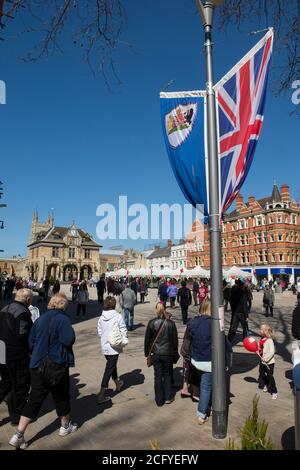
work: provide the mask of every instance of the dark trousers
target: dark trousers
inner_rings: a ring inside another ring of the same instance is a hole
[[[98,290],[97,292],[98,298],[98,302],[99,302],[103,303],[104,291],[102,291]]]
[[[269,310],[270,312],[270,316],[274,316],[273,315],[273,306],[268,304],[265,305],[266,313],[266,317],[268,317],[269,315]]]
[[[82,309],[82,313],[84,317],[86,313],[86,304],[77,304],[77,315],[78,317],[81,312]]]
[[[197,291],[193,291],[193,295],[194,303],[195,306],[199,304],[198,303]]]
[[[140,296],[141,303],[144,303],[145,299],[145,293],[142,293],[141,291]]]
[[[171,399],[172,382],[173,360],[172,356],[161,356],[153,354],[154,380],[155,399],[157,406],[162,406],[166,401]]]
[[[117,364],[119,356],[118,354],[114,355],[105,355],[106,361],[106,366],[103,377],[101,385],[102,388],[108,388],[109,382],[111,377],[113,380],[117,380],[118,378],[117,368]]]
[[[170,307],[172,308],[176,307],[175,306],[176,297],[170,297]]]
[[[69,377],[69,369],[66,369],[66,372],[60,382],[56,386],[52,387],[44,382],[43,378],[40,373],[38,368],[30,369],[31,383],[31,389],[28,401],[23,410],[22,415],[32,420],[36,419],[41,407],[49,392],[51,393],[55,406],[56,412],[59,417],[65,416],[70,413],[70,395],[69,388],[70,390]]]
[[[277,389],[274,377],[274,365],[276,364],[271,364],[267,366],[261,362],[260,361],[259,374],[259,388],[262,389],[265,385],[268,389],[268,392],[272,394],[277,393]]]
[[[1,377],[0,386],[0,403],[4,400],[7,395],[9,395],[8,404],[10,419],[12,423],[17,424],[21,415],[23,409],[27,400],[30,387],[29,359],[25,358],[17,361],[11,361],[4,365],[0,365],[0,373]]]
[[[182,319],[184,326],[187,322],[188,314],[188,307],[190,306],[186,305],[181,305]]]
[[[248,299],[247,301],[248,307],[248,312],[250,313],[251,312],[252,304],[252,299]]]
[[[72,290],[72,301],[74,304],[76,296],[76,295],[78,291],[77,288],[76,290]]]
[[[228,339],[231,343],[236,333],[236,332],[240,322],[241,323],[243,330],[243,338],[247,337],[248,333],[248,325],[245,314],[243,313],[239,313],[235,312],[232,316],[230,328],[228,335]]]

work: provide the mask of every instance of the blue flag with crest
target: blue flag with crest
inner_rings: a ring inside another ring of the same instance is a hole
[[[202,204],[204,216],[208,216],[207,165],[204,137],[205,119],[205,92],[201,91],[162,93],[160,95],[162,126],[166,145],[171,165],[178,183],[187,200],[195,207]]]

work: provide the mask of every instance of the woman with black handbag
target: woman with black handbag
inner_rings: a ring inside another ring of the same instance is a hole
[[[166,310],[162,301],[156,304],[156,311],[157,317],[149,321],[145,335],[144,350],[148,366],[153,365],[154,369],[154,381],[155,399],[157,406],[161,406],[165,404],[171,404],[174,400],[172,393],[172,375],[173,365],[179,360],[178,347],[178,335],[175,323],[170,319],[170,315]]]
[[[31,360],[29,365],[31,378],[31,389],[28,401],[23,410],[16,433],[12,437],[9,442],[10,445],[17,448],[25,449],[28,445],[24,437],[24,433],[30,422],[36,419],[41,407],[49,392],[51,392],[55,406],[57,414],[60,419],[61,425],[59,435],[63,437],[78,430],[78,426],[70,421],[69,367],[74,366],[74,356],[72,350],[72,346],[75,341],[75,334],[70,320],[66,312],[68,300],[65,294],[60,293],[53,296],[48,305],[48,311],[39,317],[35,322],[31,330],[29,341],[29,345],[32,350]]]

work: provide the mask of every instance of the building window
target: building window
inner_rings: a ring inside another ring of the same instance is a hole
[[[262,233],[260,232],[258,232],[256,236],[257,243],[262,243]]]
[[[70,247],[69,250],[69,258],[75,258],[75,249],[74,247]]]
[[[246,229],[248,226],[248,224],[246,220],[245,219],[241,219],[239,222],[240,229]]]
[[[274,242],[275,240],[274,234],[270,234],[270,242]]]
[[[241,235],[240,238],[240,245],[243,246],[245,245],[245,235]]]
[[[297,222],[297,217],[298,216],[294,215],[294,223],[296,226]]]
[[[263,253],[264,252],[260,251],[258,253],[258,260],[261,264],[263,261]]]
[[[279,254],[279,261],[284,261],[284,255],[283,254]]]
[[[90,253],[91,253],[90,249],[85,249],[84,252],[84,258],[86,259],[90,259]]]
[[[225,233],[226,231],[226,226],[223,222],[222,227],[222,232]]]
[[[52,247],[52,257],[59,257],[59,248],[57,247]]]
[[[283,241],[283,236],[280,232],[278,235],[278,241]]]
[[[267,243],[267,233],[265,232],[262,233],[262,238],[264,243]]]
[[[277,215],[277,220],[276,218],[277,222],[278,223],[282,223],[282,218],[281,214],[279,215]]]
[[[273,224],[274,223],[274,219],[273,216],[270,216],[269,219],[269,224]]]
[[[272,255],[272,262],[276,262],[276,257],[275,253],[272,253],[271,257]]]

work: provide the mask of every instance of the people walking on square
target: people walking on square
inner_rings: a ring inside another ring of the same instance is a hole
[[[199,306],[201,307],[202,304],[206,298],[208,294],[208,289],[207,285],[203,282],[201,282],[199,287],[198,292]]]
[[[77,310],[76,315],[78,318],[82,310],[82,312],[83,318],[84,316],[85,318],[87,305],[89,301],[89,294],[87,286],[85,282],[81,283],[78,291],[76,295]]]
[[[114,297],[116,301],[116,305],[115,309],[118,313],[122,313],[121,299],[122,287],[121,283],[119,282],[115,282],[113,292],[113,297]]]
[[[291,329],[292,335],[295,339],[300,340],[300,297],[298,300],[297,298],[297,303],[293,311],[292,318],[292,327]]]
[[[248,316],[248,311],[247,296],[244,288],[244,284],[242,280],[238,280],[232,288],[231,295],[231,302],[230,300],[232,314],[230,327],[228,335],[228,339],[232,344],[232,342],[236,334],[236,332],[240,322],[243,329],[243,338],[247,337],[248,333],[248,324],[247,320]]]
[[[166,311],[163,302],[156,303],[156,317],[149,321],[146,329],[144,345],[144,353],[146,358],[151,354],[154,371],[154,381],[155,401],[158,406],[171,403],[175,400],[172,394],[172,378],[173,364],[177,362],[179,357],[178,352],[178,335],[175,323],[170,319],[170,315]]]
[[[277,399],[277,393],[278,393],[274,377],[275,357],[275,350],[273,338],[274,338],[274,334],[273,330],[271,326],[267,324],[262,324],[260,330],[261,337],[259,353],[262,358],[260,362],[259,371],[259,388],[265,392],[269,392],[274,400]]]
[[[52,291],[53,295],[54,295],[60,292],[60,283],[58,279],[56,279],[53,286]]]
[[[108,388],[111,377],[115,383],[116,391],[119,392],[123,385],[123,381],[119,379],[117,368],[117,364],[119,356],[123,349],[122,346],[117,347],[112,347],[109,340],[114,328],[117,326],[120,334],[123,338],[127,338],[128,335],[125,323],[121,315],[115,310],[116,304],[115,297],[109,296],[104,299],[104,309],[98,321],[98,334],[101,340],[101,346],[102,352],[106,359],[106,365],[101,384],[101,388],[97,397],[97,403],[100,404],[110,401],[111,398],[106,396],[106,391]]]
[[[231,292],[231,284],[225,280],[223,282],[223,290],[224,300],[225,308],[225,312],[228,312],[228,305],[230,304]]]
[[[139,284],[138,288],[140,295],[140,299],[141,303],[144,303],[145,301],[145,296],[147,289],[147,287],[145,281],[142,279]]]
[[[197,306],[198,304],[198,294],[199,284],[197,280],[195,279],[193,283],[193,294],[194,306]]]
[[[73,279],[71,283],[71,287],[70,287],[72,294],[72,302],[75,303],[77,293],[79,289],[79,283],[77,279]]]
[[[173,310],[175,308],[175,304],[178,291],[178,289],[176,285],[176,281],[173,279],[170,286],[168,287],[167,292],[168,297],[170,301],[170,306]]]
[[[186,281],[182,281],[181,283],[181,287],[178,291],[177,297],[177,301],[180,305],[181,306],[182,318],[183,324],[186,325],[188,316],[188,309],[192,302],[192,298],[190,289],[186,287]]]
[[[55,406],[57,415],[60,419],[60,423],[59,436],[63,437],[76,431],[78,426],[70,421],[70,388],[69,367],[74,367],[74,358],[72,347],[75,341],[75,334],[68,316],[66,313],[68,302],[66,294],[60,293],[55,295],[50,299],[47,312],[42,315],[34,324],[30,333],[29,344],[32,351],[32,355],[30,361],[30,366],[31,388],[28,400],[22,411],[22,415],[20,419],[16,433],[12,437],[9,442],[10,445],[17,448],[25,449],[28,445],[25,439],[24,435],[29,423],[37,418],[39,411],[48,394],[51,393]],[[43,367],[45,363],[49,364],[47,368]]]
[[[160,301],[163,302],[163,303],[166,309],[166,305],[168,298],[168,292],[167,294],[168,288],[167,282],[168,281],[164,280],[159,284],[158,291],[158,296]]]
[[[99,303],[103,303],[103,300],[104,294],[106,291],[105,278],[102,276],[99,281],[98,281],[96,285],[98,301]]]
[[[250,284],[246,284],[245,286],[245,290],[247,298],[248,312],[249,313],[251,312],[253,297],[253,296]]]
[[[27,400],[30,387],[30,380],[29,365],[30,357],[29,336],[33,325],[29,308],[32,302],[32,291],[28,289],[21,289],[16,292],[15,299],[8,305],[3,308],[0,313],[0,339],[4,344],[4,357],[0,357],[0,373],[1,377],[0,386],[0,404],[9,394],[8,406],[11,424],[18,424],[23,408]]]
[[[273,289],[267,284],[265,287],[264,291],[263,300],[263,306],[265,310],[265,316],[268,317],[270,311],[270,316],[273,317],[273,310],[275,299],[275,295]]]
[[[48,278],[46,277],[44,280],[42,285],[44,290],[44,298],[46,302],[48,301],[49,291],[50,286],[50,282]]]
[[[111,277],[109,277],[107,283],[107,292],[109,296],[112,294],[113,294],[115,282]]]
[[[124,310],[124,319],[126,327],[128,331],[132,331],[134,328],[134,307],[136,303],[136,295],[134,291],[132,289],[129,283],[128,283],[123,291],[120,296],[120,304],[121,306]]]
[[[138,287],[137,279],[134,279],[131,283],[130,288],[131,286],[131,288],[134,292],[136,296],[137,299]]]

